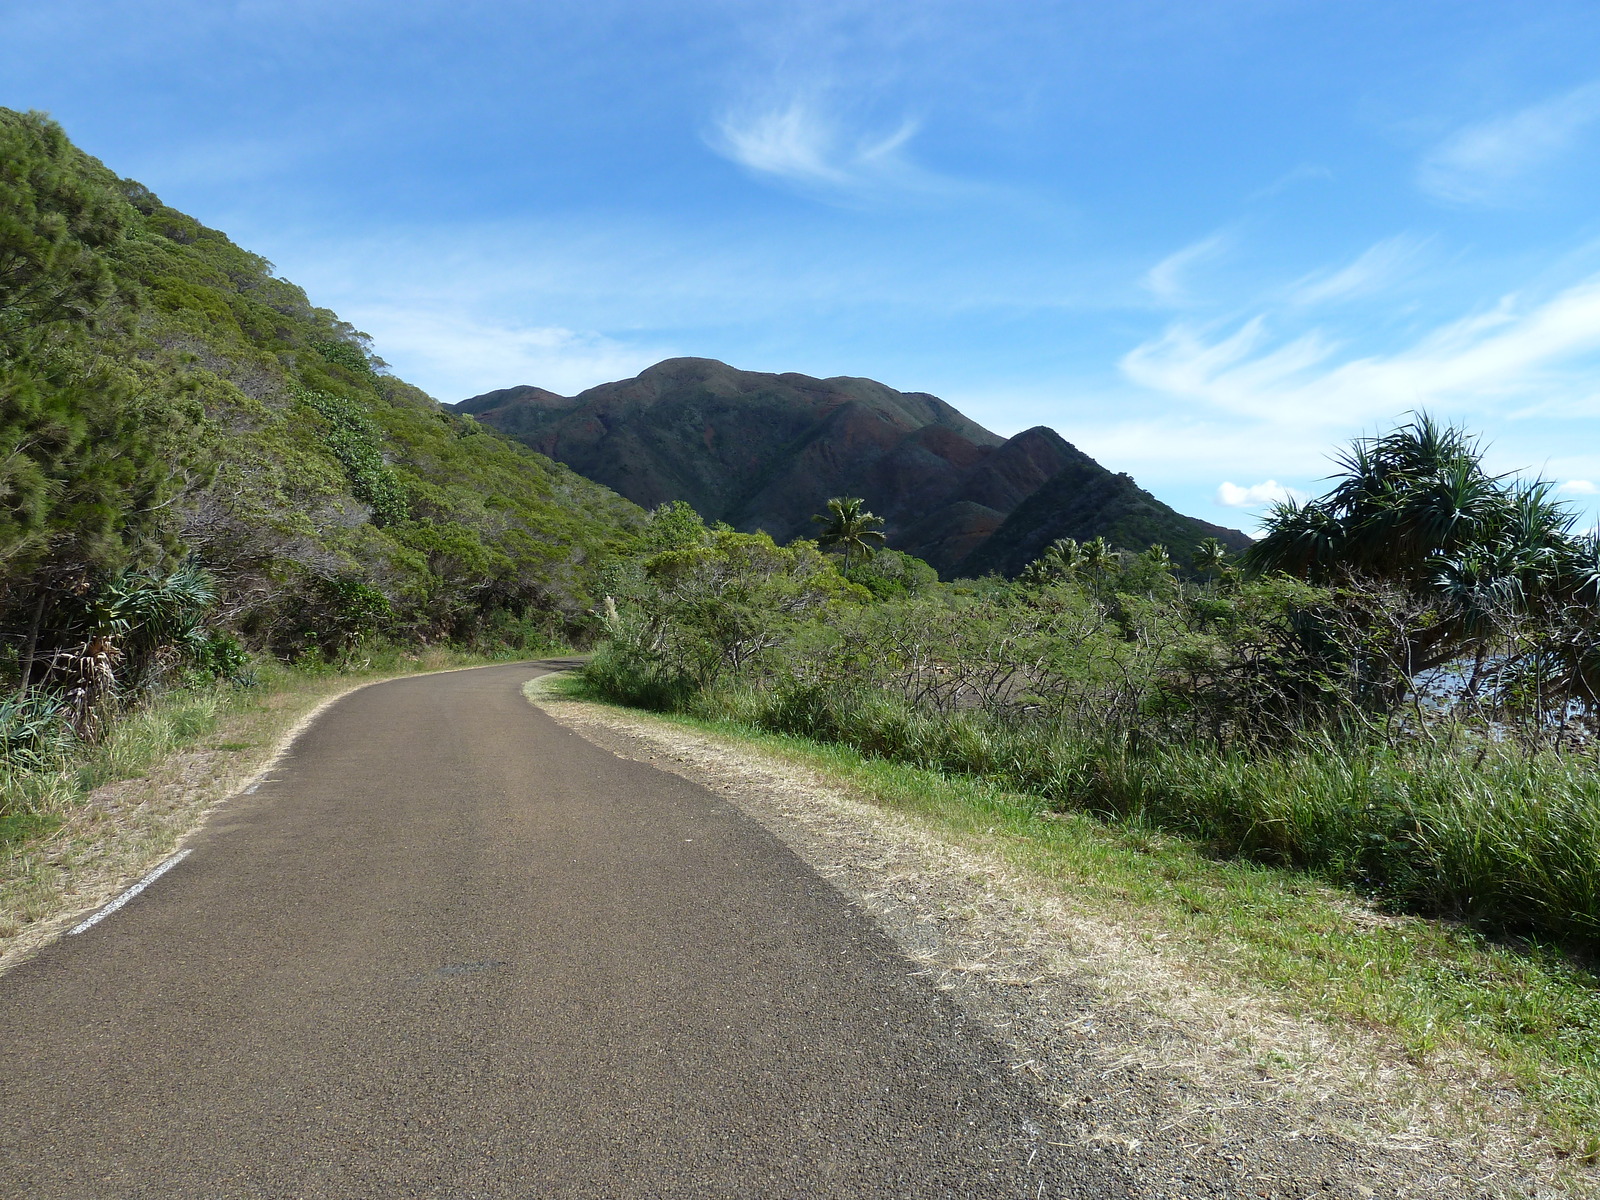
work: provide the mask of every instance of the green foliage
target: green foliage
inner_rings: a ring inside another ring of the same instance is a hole
[[[368,640],[393,629],[394,608],[382,592],[354,576],[339,576],[317,580],[302,597],[296,634],[284,647],[300,657],[309,655],[331,661],[348,654]]]
[[[591,669],[612,679],[617,690],[666,708],[727,676],[744,676],[757,669],[768,652],[785,643],[807,617],[868,596],[865,590],[845,580],[831,562],[806,541],[779,548],[765,533],[744,534],[723,528],[707,532],[703,542],[650,554],[632,580],[617,577],[618,593],[607,597],[604,626],[609,642]],[[682,513],[672,513],[680,533],[693,531]]]
[[[381,433],[360,404],[331,394],[297,387],[290,390],[294,398],[324,418],[323,439],[343,467],[349,479],[353,494],[370,508],[374,523],[380,526],[403,522],[408,516],[407,496],[403,486],[384,460]]]
[[[676,500],[659,506],[651,512],[649,519],[641,533],[640,546],[649,551],[683,550],[706,545],[710,535],[701,517],[686,501]]]
[[[658,512],[657,550],[615,574],[605,643],[586,675],[593,687],[629,702],[753,723],[945,773],[978,776],[1035,797],[1041,805],[1176,832],[1212,853],[1304,869],[1407,910],[1466,919],[1487,930],[1600,946],[1600,774],[1593,765],[1600,721],[1576,663],[1594,672],[1600,552],[1587,542],[1558,544],[1563,528],[1539,489],[1489,481],[1467,513],[1519,547],[1552,546],[1547,580],[1528,584],[1494,621],[1474,623],[1469,604],[1444,592],[1440,567],[1466,558],[1480,534],[1430,517],[1421,498],[1383,537],[1422,548],[1422,561],[1374,547],[1363,572],[1243,573],[1228,568],[1221,543],[1199,546],[1193,564],[1209,578],[1184,580],[1162,545],[1134,555],[1101,539],[1052,545],[1018,581],[898,584],[907,564],[883,552],[825,580],[805,563],[825,562],[807,542],[779,548],[764,538],[706,529],[686,509]],[[1417,681],[1418,647],[1444,626],[1469,655],[1447,659],[1452,672],[1423,691]],[[1414,428],[1383,442],[1385,455],[1441,458],[1469,443]],[[1386,496],[1405,490],[1391,473]]]
[[[938,574],[929,564],[911,555],[888,549],[881,549],[849,565],[844,573],[847,580],[864,588],[877,600],[890,599],[915,595],[933,587],[938,581]]]
[[[96,353],[89,337],[117,295],[110,260],[125,232],[128,206],[51,121],[41,115],[0,112],[0,613],[9,599],[25,610],[41,588],[79,587],[93,573],[159,557],[172,548],[158,515],[196,464],[189,448],[198,414],[179,386],[165,386],[138,363],[110,363]]]
[[[85,635],[89,644],[105,642],[115,651],[118,688],[126,694],[149,687],[163,656],[182,661],[207,653],[212,634],[204,626],[216,602],[215,580],[208,572],[189,562],[168,573],[120,571],[96,592],[87,614]]]
[[[11,696],[0,699],[0,777],[14,771],[37,770],[59,760],[71,746],[73,739],[66,712],[61,702],[49,696],[33,695],[23,697]]]
[[[373,365],[362,347],[351,341],[329,338],[318,338],[311,341],[310,346],[331,363],[342,367],[359,378],[375,379]]]
[[[247,685],[255,682],[250,653],[238,637],[213,629],[207,631],[192,651],[195,668],[202,679],[223,681]]]
[[[98,251],[114,242],[122,231],[122,206],[101,181],[86,177],[81,168],[82,156],[70,145],[60,128],[41,113],[7,114],[0,122],[0,344],[10,348],[56,322],[93,317],[113,293],[110,268]]]

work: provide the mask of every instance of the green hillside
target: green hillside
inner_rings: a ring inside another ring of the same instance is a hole
[[[563,631],[592,607],[591,583],[611,552],[631,542],[641,511],[612,492],[440,405],[387,372],[364,336],[273,272],[272,265],[77,150],[47,117],[0,109],[0,634],[0,686],[10,691],[50,670],[59,691],[100,640],[122,638],[114,658],[127,658],[133,609],[159,607],[172,571],[182,563],[213,593],[207,636],[234,638],[282,654],[335,649],[373,631],[408,641],[510,639]]]

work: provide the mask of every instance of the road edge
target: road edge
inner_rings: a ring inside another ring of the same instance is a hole
[[[183,852],[221,808],[260,785],[290,754],[295,744],[330,708],[356,693],[377,686],[408,680],[491,668],[535,666],[555,659],[531,659],[506,662],[495,662],[410,672],[361,681],[320,699],[282,731],[259,764],[237,778],[229,790],[192,812],[177,837],[153,852],[137,858],[131,865],[99,882],[88,892],[70,895],[70,903],[33,922],[0,946],[0,977],[33,958],[58,941],[85,918],[97,912],[148,874],[151,868]],[[134,783],[154,777],[176,757],[189,751],[181,747],[151,766],[143,775],[123,782]],[[212,782],[230,777],[226,765],[211,775]]]

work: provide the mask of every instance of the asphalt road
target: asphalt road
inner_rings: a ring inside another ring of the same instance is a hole
[[[522,698],[519,685],[545,668],[517,665],[406,679],[358,690],[320,716],[265,785],[222,806],[191,843],[192,853],[119,911],[0,977],[0,1195],[8,1197],[955,1197],[1126,1196],[1126,1188],[1095,1153],[1058,1145],[1048,1110],[1007,1070],[1005,1055],[924,980],[863,915],[741,810],[677,776],[607,754],[545,717]]]

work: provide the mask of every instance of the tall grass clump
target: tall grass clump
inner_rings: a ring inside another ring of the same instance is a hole
[[[951,774],[982,777],[1039,798],[1050,806],[1155,827],[1194,839],[1215,854],[1305,869],[1409,911],[1464,919],[1499,931],[1600,944],[1600,778],[1590,765],[1551,753],[1529,757],[1505,748],[1479,757],[1416,754],[1381,746],[1349,746],[1324,735],[1254,752],[1195,744],[1138,742],[1063,726],[969,711],[920,715],[881,690],[812,687],[776,692],[751,723],[772,731],[847,744],[865,753]]]
[[[148,699],[118,714],[94,740],[76,738],[61,717],[48,737],[48,752],[36,748],[17,754],[14,737],[7,740],[5,753],[0,755],[0,845],[48,830],[96,788],[106,783],[139,776],[164,757],[195,742],[214,728],[229,685],[216,685],[162,694]]]

